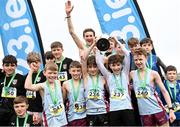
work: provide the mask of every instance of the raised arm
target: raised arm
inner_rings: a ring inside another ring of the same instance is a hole
[[[71,13],[73,9],[73,6],[71,5],[71,1],[69,0],[65,3],[65,9],[67,17],[66,16],[67,19],[68,29],[71,36],[79,49],[84,49],[83,43],[77,35],[74,30],[74,29],[71,18]]]
[[[95,41],[89,48],[85,48],[84,50],[79,50],[80,58],[82,66],[82,71],[84,82],[86,82],[87,76],[88,76],[87,69],[87,60],[90,53],[94,47],[96,43]],[[83,83],[85,84],[87,83]]]
[[[164,85],[162,81],[161,80],[160,76],[159,76],[158,72],[154,71],[151,73],[153,73],[153,77],[155,82],[159,87],[167,104],[169,108],[172,107],[171,99],[170,98],[169,94]],[[174,111],[172,110],[170,110],[169,115],[171,123],[172,122],[176,119],[175,114],[174,116]]]
[[[104,77],[105,75],[106,80],[108,78],[110,73],[106,68],[104,65],[104,62],[103,55],[101,55],[99,50],[96,50],[96,62],[99,69],[103,75]]]
[[[130,66],[130,51],[124,46],[126,45],[123,45],[120,41],[116,40],[118,39],[114,37],[116,41],[119,45],[119,47],[120,47],[122,51],[124,56],[123,65],[123,70],[127,76],[128,74],[129,76]],[[123,54],[118,54],[121,55]]]
[[[26,78],[25,83],[25,89],[33,91],[38,91],[42,89],[43,87],[42,88],[42,83],[40,83],[33,85],[32,82],[32,75],[34,71],[33,67],[34,68],[35,68],[34,65],[35,67],[34,63],[31,63],[30,66],[30,70]]]

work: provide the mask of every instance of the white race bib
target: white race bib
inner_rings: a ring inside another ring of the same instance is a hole
[[[10,98],[15,98],[17,95],[17,89],[14,87],[3,87],[1,97]]]

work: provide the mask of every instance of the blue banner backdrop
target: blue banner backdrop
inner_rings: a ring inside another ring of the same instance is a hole
[[[43,62],[44,62],[44,57],[43,59],[44,53],[42,43],[37,25],[36,19],[34,13],[31,2],[30,0],[0,0],[0,27],[1,25],[0,31],[0,35],[2,42],[3,47],[4,55],[8,55],[9,54],[14,55],[17,59],[18,63],[17,72],[22,74],[26,74],[28,71],[28,66],[26,60],[27,54],[32,51],[41,53]],[[43,66],[42,64],[41,68],[42,70]]]
[[[107,34],[111,36],[118,36],[123,39],[126,40],[127,40],[131,37],[135,37],[139,39],[141,39],[145,37],[149,37],[149,33],[148,32],[143,18],[136,0],[92,0],[101,28],[103,34]]]

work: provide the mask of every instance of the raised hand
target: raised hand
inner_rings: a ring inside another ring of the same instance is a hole
[[[30,62],[30,70],[34,72],[36,72],[38,69],[37,63],[36,62],[32,62],[31,64]]]
[[[71,1],[69,0],[65,3],[65,9],[67,16],[70,16],[71,11],[73,10],[73,6],[71,5]]]

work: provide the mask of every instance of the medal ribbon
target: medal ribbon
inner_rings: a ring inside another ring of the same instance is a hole
[[[176,93],[177,95],[176,90],[176,83],[172,85],[174,85],[174,94],[173,92],[174,96],[173,97],[172,92],[170,88],[170,84],[169,86],[170,82],[168,80],[167,83],[168,90],[173,101],[174,103],[176,100]]]
[[[39,70],[38,69],[38,73],[37,73],[33,84],[36,84],[38,78],[41,71]]]
[[[147,87],[146,86],[147,74],[147,68],[145,68],[145,76],[143,80],[140,75],[140,70],[139,69],[137,70],[138,76],[138,78],[141,82],[140,86],[143,88]]]
[[[93,89],[97,90],[98,88],[99,77],[100,76],[96,75],[96,83],[94,80],[92,76],[90,76],[92,80],[92,85]]]
[[[81,82],[81,80],[79,80],[77,89],[75,89],[74,82],[72,78],[71,80],[71,85],[73,89],[73,94],[75,102],[77,101],[79,94]]]
[[[9,88],[9,87],[11,84],[16,75],[16,73],[14,73],[9,82],[7,86],[5,86],[6,82],[6,75],[4,81],[4,86],[5,88]]]
[[[24,120],[23,127],[26,127],[27,120],[29,115],[28,116],[27,112]],[[16,127],[20,127],[19,124],[19,117],[17,115],[16,120]]]
[[[58,104],[57,103],[58,98],[57,97],[57,84],[58,83],[54,82],[55,88],[55,92],[53,92],[48,81],[46,81],[48,88],[48,89],[50,93],[50,95],[54,105]]]
[[[121,74],[119,75],[120,79],[120,81],[118,80],[116,75],[113,74],[115,81],[116,86],[118,89],[118,90],[122,91],[123,90],[122,83],[122,79]]]
[[[150,58],[150,63],[147,62],[147,67],[151,69],[152,69],[152,54],[151,52],[149,56]]]

